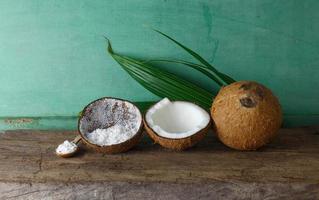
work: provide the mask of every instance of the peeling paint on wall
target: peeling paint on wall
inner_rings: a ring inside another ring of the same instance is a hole
[[[8,124],[13,124],[11,125],[16,124],[31,123],[34,121],[33,119],[29,118],[18,118],[16,119],[5,119],[4,122]]]
[[[77,121],[78,117],[76,116],[50,116],[48,117],[17,117],[9,118],[11,117],[0,118],[0,130],[6,130],[27,129],[40,129],[45,130],[45,129],[66,130],[75,130],[77,125]]]

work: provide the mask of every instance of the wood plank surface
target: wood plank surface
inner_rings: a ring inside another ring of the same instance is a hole
[[[31,130],[19,131],[9,131],[0,133],[0,199],[47,199],[99,199],[103,198],[124,199],[139,199],[143,198],[158,199],[319,199],[319,127],[307,127],[309,128],[281,129],[278,137],[269,145],[257,151],[251,152],[236,151],[226,147],[218,141],[212,133],[196,146],[184,152],[175,152],[164,149],[154,143],[145,135],[140,144],[127,153],[110,155],[96,153],[82,146],[81,151],[73,158],[65,159],[57,157],[54,152],[57,145],[67,139],[73,139],[77,132],[69,131],[64,132]]]

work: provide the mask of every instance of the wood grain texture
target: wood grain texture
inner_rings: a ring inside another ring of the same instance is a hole
[[[319,126],[310,128],[288,129],[281,129],[278,137],[266,147],[256,152],[242,152],[229,149],[220,143],[211,133],[201,142],[196,146],[184,152],[175,152],[164,149],[152,143],[150,139],[145,136],[140,144],[127,153],[114,155],[107,155],[96,153],[84,148],[73,158],[66,159],[58,158],[54,153],[55,147],[66,139],[71,139],[75,136],[76,132],[28,131],[8,131],[0,134],[0,199],[41,199],[89,199],[111,198],[118,199],[254,199],[319,199]]]

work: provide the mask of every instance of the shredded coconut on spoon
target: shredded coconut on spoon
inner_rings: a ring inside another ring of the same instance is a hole
[[[74,142],[70,142],[67,140],[64,141],[64,142],[57,147],[56,152],[58,154],[67,154],[75,152],[77,148],[77,146]]]

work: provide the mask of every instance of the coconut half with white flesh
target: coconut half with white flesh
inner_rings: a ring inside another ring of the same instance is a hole
[[[128,150],[138,143],[142,135],[142,131],[143,125],[141,112],[134,104],[128,101],[120,99],[108,97],[102,98],[92,102],[84,108],[78,122],[78,130],[84,142],[90,147],[99,152],[106,153],[120,153]]]
[[[183,150],[188,148],[194,145],[198,142],[205,136],[209,129],[210,125],[210,117],[208,113],[202,108],[194,103],[183,101],[171,101],[165,97],[164,99],[155,104],[149,108],[145,114],[144,123],[146,131],[151,138],[157,143],[164,147],[175,150]]]

